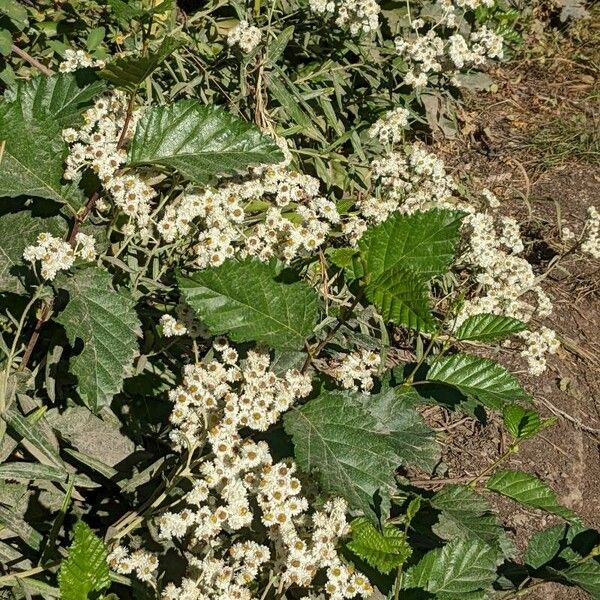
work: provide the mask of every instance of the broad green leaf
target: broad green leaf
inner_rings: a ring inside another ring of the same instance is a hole
[[[536,532],[530,539],[524,555],[524,560],[526,564],[534,569],[537,569],[553,560],[559,553],[563,544],[567,542],[566,538],[567,526],[564,524],[550,527],[542,531]]]
[[[410,557],[412,550],[406,539],[405,533],[393,525],[385,524],[382,531],[377,528],[366,518],[358,518],[351,522],[352,539],[347,545],[350,550],[380,572],[386,574],[401,565]]]
[[[496,516],[492,513],[485,499],[473,490],[465,486],[457,485],[447,485],[434,495],[430,502],[432,507],[441,511],[437,523],[433,528],[434,533],[445,540],[463,539],[465,538],[478,539],[503,554],[506,546],[506,535]]]
[[[157,49],[149,51],[146,56],[127,56],[115,59],[108,63],[106,67],[100,72],[100,75],[115,86],[124,90],[130,93],[135,93],[140,85],[160,66],[162,62],[178,48],[183,44],[182,40],[171,37],[167,37],[162,40],[160,45]]]
[[[397,389],[391,388],[378,394],[357,394],[356,399],[370,415],[379,421],[381,433],[389,434],[389,442],[397,453],[401,465],[412,466],[431,472],[440,460],[440,449],[436,441],[435,433],[425,423],[420,414],[406,402],[406,397],[397,393]]]
[[[534,476],[524,472],[508,470],[503,470],[495,473],[487,482],[487,489],[512,499],[524,505],[544,510],[562,517],[569,521],[579,522],[579,518],[574,512],[559,504],[554,493],[549,486]]]
[[[88,600],[94,592],[98,593],[109,587],[110,583],[109,570],[107,562],[107,551],[104,544],[85,523],[79,520],[74,529],[74,536],[66,559],[62,562],[58,576],[59,585],[61,594],[61,600]]]
[[[406,572],[402,586],[407,589],[417,587],[432,593],[440,600],[463,598],[469,593],[488,589],[496,578],[496,553],[490,546],[479,540],[473,539],[455,539],[447,544],[442,548],[437,548],[427,553],[418,564],[412,567]]]
[[[365,287],[365,294],[367,298],[377,309],[385,321],[407,326],[412,329],[428,332],[435,330],[435,324],[429,304],[428,289],[419,276],[401,267],[397,267],[386,271],[368,283]]]
[[[137,125],[130,151],[130,165],[155,164],[174,169],[193,182],[203,184],[216,175],[224,175],[244,172],[250,165],[279,163],[283,158],[281,151],[273,140],[261,134],[256,127],[214,106],[205,106],[194,100],[182,100],[173,104],[151,108],[145,112]]]
[[[468,317],[458,329],[455,334],[456,339],[460,340],[477,341],[491,341],[505,338],[511,335],[522,331],[526,328],[526,324],[517,319],[510,317],[492,314],[480,314]]]
[[[444,274],[448,269],[454,257],[456,246],[459,240],[459,231],[464,213],[443,209],[436,209],[424,212],[417,212],[411,215],[396,213],[379,225],[369,229],[361,239],[359,243],[360,252],[367,272],[372,278],[397,267],[412,270],[426,279],[436,275]]]
[[[399,461],[387,435],[382,433],[380,424],[348,394],[325,392],[300,408],[293,409],[284,416],[285,431],[293,438],[296,459],[300,468],[306,472],[317,471],[320,482],[326,493],[343,496],[352,508],[359,510],[373,522],[377,522],[381,508],[394,484],[394,473]]]
[[[83,111],[90,106],[94,98],[104,90],[104,83],[97,80],[86,83],[80,83],[74,73],[61,73],[50,77],[39,76],[20,84],[6,92],[4,101],[19,106],[19,110],[26,122],[44,123],[47,127],[51,127],[55,132],[62,133],[63,128],[80,124]]]
[[[521,387],[517,379],[504,368],[493,360],[482,358],[464,353],[459,353],[443,357],[434,362],[427,374],[426,379],[452,386],[469,398],[474,398],[491,409],[501,409],[505,404],[519,400],[529,400],[529,397]]]
[[[23,252],[26,246],[36,243],[38,235],[44,231],[61,238],[69,231],[66,221],[61,217],[38,218],[32,216],[30,211],[20,211],[16,213],[8,213],[0,216],[0,289],[4,292],[22,294],[28,285],[37,283],[30,264],[23,261]]]
[[[600,599],[600,563],[594,559],[588,559],[577,564],[562,572],[563,577],[569,582],[578,586],[587,592],[595,600]]]
[[[247,259],[240,261],[232,259],[218,267],[202,270],[189,277],[178,277],[179,286],[186,301],[195,311],[213,334],[227,334],[232,340],[240,342],[251,341],[262,342],[281,350],[297,350],[302,348],[306,339],[311,334],[317,318],[317,294],[304,282],[285,283],[277,281],[278,272],[274,265],[262,263],[256,259]]]
[[[4,527],[9,530],[22,540],[26,544],[34,550],[39,550],[43,540],[42,535],[34,529],[18,515],[15,512],[15,511],[0,505],[0,533]]]
[[[73,277],[63,279],[60,287],[68,291],[70,298],[66,307],[55,319],[65,327],[69,341],[73,346],[78,338],[83,342],[83,351],[70,359],[70,371],[78,378],[77,387],[79,394],[86,405],[94,411],[110,402],[112,396],[122,389],[125,371],[131,364],[138,350],[137,338],[140,327],[136,314],[133,301],[113,289],[110,274],[97,266],[79,270]]]
[[[540,420],[539,414],[533,410],[527,410],[517,404],[510,404],[505,407],[503,411],[503,417],[504,423],[507,429],[512,436],[517,439],[526,439],[534,436],[543,429],[548,426],[547,422]]]
[[[83,194],[74,183],[65,184],[62,179],[67,148],[62,138],[62,128],[78,121],[80,114],[102,87],[96,83],[80,88],[72,75],[62,74],[50,78],[38,77],[27,83],[21,83],[7,95],[9,101],[4,101],[0,106],[0,190],[0,196],[13,197],[25,195],[47,198],[67,205],[74,214],[84,203]]]

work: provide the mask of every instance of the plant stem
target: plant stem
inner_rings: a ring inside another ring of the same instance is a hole
[[[55,73],[36,59],[23,50],[18,47],[13,43],[11,46],[11,51],[18,55],[21,58],[37,69],[43,74],[47,76],[51,76]]]
[[[24,371],[27,367],[32,354],[42,329],[45,323],[49,319],[51,308],[49,304],[45,303],[27,345],[23,358],[19,367],[19,371]]]
[[[480,480],[497,467],[503,462],[512,454],[517,450],[518,444],[515,443],[510,446],[499,458],[486,468],[482,471],[473,479],[468,483],[468,487],[474,488],[478,481]]]

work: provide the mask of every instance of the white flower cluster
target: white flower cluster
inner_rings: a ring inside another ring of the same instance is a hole
[[[157,228],[165,241],[172,242],[181,238],[189,238],[193,227],[198,227],[200,231],[195,240],[194,249],[197,263],[201,268],[219,265],[236,253],[241,256],[254,256],[265,262],[275,255],[287,262],[304,252],[313,252],[324,242],[332,224],[338,223],[340,218],[334,203],[319,195],[319,181],[313,177],[299,173],[289,168],[286,161],[273,167],[254,169],[255,176],[245,181],[232,183],[214,190],[209,189],[197,194],[185,194],[179,202],[167,208]],[[252,212],[252,202],[271,204],[258,220],[256,214],[262,210]]]
[[[373,124],[369,131],[370,137],[378,139],[382,145],[391,145],[399,143],[404,139],[404,130],[408,127],[409,123],[410,112],[402,107],[398,107],[385,115]]]
[[[64,61],[59,64],[59,71],[64,73],[73,72],[81,68],[104,68],[106,61],[93,59],[89,54],[82,50],[77,50],[67,49],[64,54]]]
[[[473,66],[482,66],[489,58],[503,58],[503,37],[484,26],[465,37],[464,31],[458,31],[465,19],[458,19],[458,11],[471,10],[474,5],[487,4],[487,1],[453,2],[447,0],[441,3],[442,12],[438,22],[430,22],[430,19],[417,18],[412,21],[412,32],[403,37],[398,37],[394,40],[397,52],[407,63],[408,69],[404,79],[405,83],[415,88],[421,88],[427,85],[433,76],[441,76],[451,79],[461,70]],[[435,31],[440,28],[457,30],[446,39]],[[429,28],[425,33],[418,31],[428,26]]]
[[[375,194],[367,196],[357,202],[358,213],[344,223],[342,232],[353,242],[357,241],[363,234],[369,224],[381,223],[396,211],[408,214],[432,208],[459,208],[463,210],[474,210],[454,197],[455,184],[451,176],[447,174],[444,163],[435,154],[427,152],[423,146],[415,142],[406,152],[397,151],[391,152],[379,159],[373,161],[371,167],[371,177],[377,189]]]
[[[156,578],[156,573],[159,563],[158,558],[153,554],[144,550],[139,549],[131,552],[123,546],[117,545],[111,552],[108,557],[109,566],[113,569],[123,574],[129,574],[134,573],[142,581],[153,584]]]
[[[277,375],[270,370],[271,362],[269,356],[251,350],[242,362],[236,350],[223,339],[218,339],[213,347],[220,358],[186,367],[183,384],[169,393],[174,406],[171,419],[174,429],[171,436],[176,448],[195,447],[207,440],[211,458],[200,463],[191,488],[182,499],[180,510],[164,512],[158,519],[159,534],[163,539],[187,541],[188,572],[180,585],[168,584],[162,595],[163,600],[221,600],[225,598],[248,600],[253,597],[248,585],[260,580],[261,568],[268,566],[280,595],[291,585],[309,587],[319,572],[325,575],[325,591],[332,600],[370,596],[372,589],[367,579],[341,560],[336,549],[339,538],[350,533],[346,518],[347,505],[343,499],[331,499],[321,510],[311,511],[292,461],[274,463],[266,443],[241,436],[244,427],[265,432],[296,400],[307,396],[311,390],[310,376],[293,370]],[[252,535],[252,525],[258,518],[268,529],[269,547],[244,539],[246,535]],[[119,563],[112,566],[119,571]]]
[[[241,50],[247,53],[251,52],[261,43],[262,33],[260,29],[251,25],[246,21],[242,19],[237,26],[230,30],[227,36],[227,42],[229,46],[238,45]]]
[[[368,33],[376,31],[379,27],[379,19],[380,7],[376,0],[309,0],[309,7],[314,13],[331,17],[335,16],[335,23],[341,28],[349,29],[352,35],[357,35],[361,33]]]
[[[374,384],[373,376],[376,375],[381,364],[381,359],[380,355],[372,351],[362,349],[357,353],[346,354],[343,359],[336,364],[331,373],[334,378],[340,383],[343,388],[356,391],[359,389],[366,392],[372,389]]]
[[[63,137],[70,145],[70,152],[66,162],[65,179],[72,180],[83,168],[91,168],[96,172],[104,187],[109,193],[115,205],[130,217],[130,221],[124,228],[124,233],[128,235],[137,230],[143,235],[150,224],[151,201],[156,195],[155,191],[140,174],[134,172],[118,173],[122,166],[126,162],[127,154],[125,150],[117,147],[125,123],[127,108],[127,99],[125,94],[117,91],[110,96],[99,99],[94,106],[84,113],[84,126],[78,130],[70,128],[63,131]],[[130,140],[140,115],[134,111],[123,140]]]
[[[186,325],[176,319],[172,316],[167,314],[163,314],[160,319],[160,323],[165,337],[171,337],[184,335],[188,332]]]
[[[593,206],[588,207],[588,219],[585,226],[585,236],[580,249],[594,258],[600,258],[600,212]]]
[[[484,313],[490,313],[511,316],[527,323],[535,314],[541,318],[548,316],[552,310],[550,299],[536,282],[536,277],[529,262],[515,253],[523,248],[516,223],[509,219],[505,219],[503,235],[499,237],[496,230],[494,216],[486,212],[476,212],[466,216],[464,223],[472,229],[469,240],[469,248],[461,259],[475,271],[476,280],[485,290],[476,297],[466,301],[458,317],[458,324],[462,323],[468,316]],[[503,244],[511,247],[512,253],[505,252],[501,247]],[[528,300],[532,297],[537,297],[536,305],[532,305]]]
[[[28,246],[24,249],[23,256],[24,260],[33,263],[41,261],[41,278],[52,281],[60,270],[68,270],[73,264],[77,257],[87,261],[95,260],[96,255],[94,238],[80,232],[75,236],[76,246],[72,246],[67,242],[48,233],[40,233],[37,239],[37,244]]]
[[[556,332],[546,327],[542,326],[538,331],[524,331],[518,334],[524,341],[528,347],[522,351],[521,355],[527,359],[528,363],[528,369],[531,374],[537,376],[545,372],[547,366],[546,359],[546,354],[555,354],[560,347],[560,343],[556,336]]]

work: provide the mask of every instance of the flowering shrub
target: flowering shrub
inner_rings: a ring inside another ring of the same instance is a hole
[[[465,190],[418,138],[432,96],[449,93],[475,68],[502,56],[510,12],[488,0],[377,3],[373,0],[255,2],[251,9],[235,1],[215,0],[186,15],[170,1],[67,2],[46,12],[9,0],[0,5],[16,43],[29,42],[2,71],[7,86],[0,108],[0,196],[6,199],[0,218],[0,276],[4,311],[0,384],[0,520],[1,587],[17,598],[303,599],[400,598],[508,598],[543,580],[560,581],[598,595],[598,535],[558,501],[549,486],[531,474],[500,468],[521,444],[551,424],[529,408],[530,397],[513,374],[484,353],[502,343],[522,354],[532,374],[540,374],[559,345],[556,334],[541,323],[553,306],[526,257],[518,226],[489,190]],[[446,483],[434,494],[418,485],[419,477],[439,469],[440,450],[419,409],[432,403],[471,415],[499,411],[511,441],[503,457],[463,485]],[[515,547],[485,498],[494,493],[565,521],[534,535],[517,570]],[[598,211],[591,207],[589,223],[578,233],[562,228],[566,251],[599,256]],[[66,35],[47,35],[47,17],[66,25]],[[396,347],[400,335],[409,351]]]

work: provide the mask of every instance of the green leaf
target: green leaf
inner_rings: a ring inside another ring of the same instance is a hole
[[[425,332],[435,331],[435,323],[429,306],[428,289],[419,276],[401,267],[397,267],[386,271],[367,284],[365,288],[365,294],[367,298],[377,309],[385,321],[392,322]]]
[[[95,412],[101,406],[109,404],[112,396],[122,389],[125,371],[131,364],[138,350],[137,338],[140,328],[133,301],[113,289],[110,274],[99,267],[91,267],[79,271],[72,277],[63,279],[64,283],[61,287],[69,292],[70,299],[65,309],[55,319],[65,327],[69,341],[73,346],[78,338],[83,341],[83,351],[70,359],[70,370],[78,379],[78,392],[85,404]]]
[[[26,263],[23,259],[23,252],[26,246],[36,243],[38,235],[43,232],[48,232],[57,237],[63,238],[69,229],[66,222],[61,216],[45,218],[33,217],[29,211],[20,211],[15,213],[8,213],[0,216],[0,289],[4,292],[22,294],[29,285],[38,283],[32,271],[30,263]]]
[[[572,511],[558,503],[555,495],[549,486],[534,476],[524,472],[508,470],[503,470],[495,473],[487,482],[487,489],[512,499],[524,505],[544,510],[562,517],[568,521],[579,522],[578,516]]]
[[[12,35],[10,31],[6,29],[0,29],[0,54],[4,56],[8,56],[11,52],[12,42]]]
[[[107,562],[107,551],[104,544],[85,523],[79,520],[74,529],[74,535],[72,543],[69,549],[67,558],[62,562],[58,576],[59,585],[61,594],[61,600],[88,600],[92,592],[100,592],[110,586],[109,568]]]
[[[275,64],[285,50],[285,49],[293,37],[294,31],[294,26],[290,26],[285,29],[268,45],[266,58],[271,64]]]
[[[593,559],[589,559],[571,567],[562,573],[563,577],[569,582],[578,586],[590,594],[592,598],[596,600],[600,599],[600,563]]]
[[[107,4],[111,7],[112,13],[119,22],[126,22],[135,19],[137,19],[144,15],[144,11],[130,3],[126,2],[123,0],[107,0]]]
[[[559,553],[563,544],[567,542],[566,537],[567,526],[563,524],[550,527],[542,531],[535,533],[530,539],[524,555],[524,560],[526,564],[534,569],[538,569],[553,560]]]
[[[43,423],[42,418],[36,419],[25,417],[18,411],[17,407],[13,404],[2,414],[2,418],[6,421],[12,430],[22,439],[21,442],[28,450],[32,454],[41,462],[48,464],[63,470],[66,477],[67,473],[64,469],[64,463],[58,452],[58,448],[55,440],[56,448],[53,442],[51,431],[45,431],[42,425]]]
[[[434,362],[426,376],[427,381],[434,381],[455,387],[463,394],[470,398],[474,398],[491,409],[501,409],[506,403],[518,400],[529,400],[529,396],[524,391],[515,377],[493,360],[482,358],[464,353],[458,353],[450,356],[445,356]]]
[[[106,34],[106,29],[102,26],[93,29],[89,31],[86,41],[86,47],[89,52],[95,51],[102,42]]]
[[[516,439],[525,439],[533,437],[543,429],[548,426],[548,423],[541,421],[538,413],[533,410],[527,410],[517,404],[510,404],[504,408],[503,413],[504,424],[511,435]]]
[[[385,524],[381,533],[367,518],[357,518],[351,524],[352,540],[347,545],[350,550],[380,572],[386,574],[401,565],[410,557],[412,550],[406,539],[405,533],[393,525]]]
[[[397,267],[411,270],[425,278],[446,273],[454,257],[455,249],[459,239],[459,234],[463,213],[444,209],[435,209],[424,212],[417,212],[411,215],[396,213],[379,225],[370,228],[360,240],[359,247],[367,272],[372,278]]]
[[[19,30],[23,30],[27,24],[28,14],[25,7],[21,6],[17,0],[0,0],[0,13],[6,15],[10,20]]]
[[[406,402],[406,398],[393,387],[378,394],[356,394],[356,399],[370,415],[379,421],[381,433],[389,434],[388,440],[397,454],[401,465],[414,466],[430,473],[440,460],[440,449],[436,441],[435,433],[426,425],[420,414]]]
[[[462,598],[467,594],[489,588],[495,579],[496,575],[496,553],[490,546],[479,540],[471,539],[455,539],[442,548],[437,548],[427,553],[418,564],[412,567],[406,572],[403,583],[404,588],[418,587],[435,594],[439,600]]]
[[[227,334],[232,340],[240,342],[251,341],[262,342],[281,350],[296,350],[303,347],[306,338],[311,335],[318,314],[316,293],[305,282],[283,283],[276,280],[279,274],[274,265],[263,263],[255,259],[235,260],[231,259],[218,267],[197,272],[190,277],[178,277],[179,286],[186,301],[195,311],[213,334]]]
[[[325,492],[343,496],[352,508],[359,510],[373,522],[377,522],[381,509],[381,505],[385,503],[394,484],[394,473],[399,461],[387,435],[382,433],[380,424],[348,394],[325,392],[300,408],[293,409],[284,416],[285,431],[293,438],[296,459],[300,468],[306,472],[316,471]]]
[[[32,549],[39,550],[43,540],[42,535],[34,529],[12,510],[0,505],[0,531],[2,530],[3,526],[10,530]]]
[[[7,99],[0,106],[0,196],[13,197],[24,195],[47,198],[68,206],[74,214],[84,202],[84,196],[75,184],[64,184],[62,180],[67,147],[62,138],[62,129],[78,121],[80,114],[102,87],[96,83],[79,88],[73,75],[66,74],[49,77],[37,77],[29,82],[19,84],[16,89],[7,94]]]
[[[202,184],[207,182],[214,176],[244,172],[251,165],[280,162],[284,157],[274,141],[261,134],[257,128],[214,106],[204,106],[193,100],[183,100],[170,105],[151,108],[146,111],[138,123],[130,151],[131,164],[156,164],[175,169],[191,181]]]
[[[67,471],[53,466],[36,463],[26,462],[9,462],[0,465],[0,479],[19,480],[25,481],[42,480],[53,481],[63,483],[67,483],[69,475]],[[79,475],[75,477],[75,484],[84,487],[89,486],[90,480],[85,476]]]
[[[434,495],[430,502],[432,507],[441,511],[437,523],[433,528],[433,532],[444,540],[465,539],[478,539],[492,547],[499,553],[503,554],[507,543],[505,532],[483,497],[467,486],[455,485],[447,485]]]
[[[519,320],[511,317],[491,314],[480,314],[468,317],[458,329],[455,334],[456,339],[460,340],[477,341],[489,341],[502,339],[526,329],[526,324]]]
[[[102,82],[97,80],[86,83],[80,83],[74,73],[61,73],[50,77],[38,76],[27,82],[23,82],[6,92],[4,100],[12,105],[12,111],[18,104],[18,110],[27,122],[34,122],[52,129],[54,133],[62,134],[63,128],[80,124],[82,112],[91,105],[93,99],[103,91],[105,86]]]
[[[102,77],[111,83],[116,87],[124,90],[130,93],[135,93],[140,85],[164,62],[164,60],[183,44],[183,40],[172,37],[165,37],[157,49],[149,51],[146,56],[126,56],[112,60],[100,73]]]

